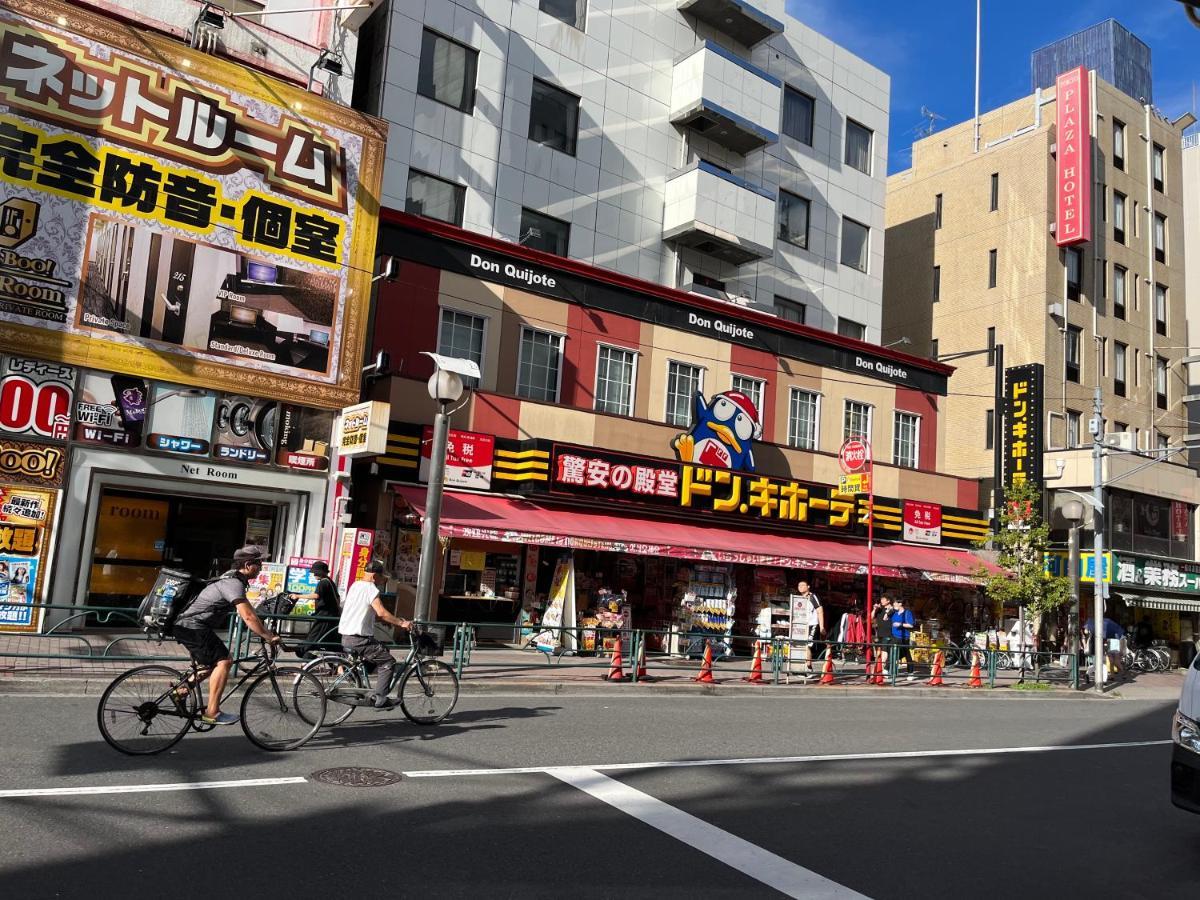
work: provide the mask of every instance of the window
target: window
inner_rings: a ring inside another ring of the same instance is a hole
[[[1112,311],[1115,318],[1126,319],[1126,313],[1127,269],[1121,265],[1113,264],[1113,280],[1112,284],[1113,294],[1113,304]]]
[[[939,354],[939,340],[935,338],[930,340],[930,358],[937,361]]]
[[[1081,294],[1081,285],[1082,253],[1078,248],[1070,247],[1065,249],[1066,289],[1066,296],[1068,300],[1079,301]]]
[[[465,188],[440,178],[410,169],[407,188],[405,212],[461,226],[463,221],[463,215]]]
[[[919,437],[920,415],[895,410],[893,428],[893,458],[894,464],[900,467],[917,468],[919,451]]]
[[[987,329],[986,336],[986,350],[987,348],[986,363],[986,367],[994,367],[996,363],[996,328],[993,326]]]
[[[779,238],[798,247],[807,248],[808,240],[810,200],[781,189],[778,196],[777,214]]]
[[[1168,316],[1168,291],[1167,287],[1161,284],[1155,284],[1155,329],[1157,334],[1164,336],[1168,334],[1167,324]]]
[[[815,102],[812,97],[785,85],[782,130],[784,134],[810,146],[813,142],[813,129]]]
[[[933,269],[932,296],[932,302],[938,302],[940,298],[941,266],[934,266]]]
[[[561,256],[567,256],[570,224],[529,209],[522,209],[519,232],[520,236],[518,243],[527,247]]]
[[[1099,340],[1099,363],[1100,371],[1099,373],[1101,377],[1107,377],[1108,373],[1108,337],[1101,337]]]
[[[1165,163],[1164,148],[1158,144],[1154,144],[1152,158],[1152,177],[1154,189],[1160,192],[1164,192],[1165,182],[1164,177]]]
[[[530,104],[529,139],[572,156],[575,152],[578,122],[579,98],[538,79],[534,79]]]
[[[1125,124],[1119,120],[1113,118],[1113,151],[1112,151],[1113,163],[1116,168],[1124,171],[1125,167],[1124,156],[1125,158]]]
[[[550,403],[558,403],[561,368],[563,336],[523,326],[522,330],[518,366],[517,395],[530,399]]]
[[[864,126],[850,119],[846,119],[846,142],[844,163],[866,174],[871,174],[872,131]]]
[[[694,286],[700,286],[724,293],[726,292],[726,282],[697,272],[692,274],[692,282]]]
[[[694,398],[697,393],[702,391],[702,381],[703,369],[698,366],[669,360],[665,418],[667,424],[686,428],[692,424],[692,414]]]
[[[1108,200],[1107,185],[1101,181],[1098,187],[1098,196],[1102,222],[1108,222],[1108,207],[1107,209]]]
[[[774,312],[779,318],[800,324],[805,324],[806,308],[804,304],[776,295],[774,299]]]
[[[999,202],[999,192],[1000,178],[999,173],[992,173],[990,181],[990,204],[989,211],[997,211]]]
[[[1074,448],[1080,446],[1081,426],[1081,412],[1068,409],[1066,412],[1066,448]]]
[[[1113,190],[1113,240],[1119,244],[1125,244],[1125,230],[1126,196],[1120,192]]]
[[[421,55],[418,74],[418,94],[466,113],[473,111],[476,75],[477,52],[471,48],[426,29],[423,33]]]
[[[865,325],[843,317],[838,317],[837,324],[837,332],[840,336],[852,338],[858,340],[865,340]]]
[[[934,229],[938,230],[942,228],[943,220],[943,195],[939,193],[935,197]]]
[[[1113,364],[1114,394],[1122,397],[1126,396],[1127,360],[1127,344],[1113,340]]]
[[[627,416],[633,416],[634,398],[634,390],[636,378],[636,352],[626,349],[613,347],[601,344],[598,348],[594,410],[603,412]]]
[[[988,265],[988,289],[995,288],[997,284],[998,252],[997,248],[989,250]]]
[[[1097,287],[1097,296],[1100,298],[1107,298],[1108,294],[1107,277],[1107,260],[1103,259],[1098,259],[1096,263]]]
[[[985,412],[985,449],[990,450],[994,449],[995,443],[995,413],[994,409],[987,409]]]
[[[788,432],[788,445],[801,449],[815,450],[817,446],[819,406],[819,395],[814,392],[792,387],[790,394]]]
[[[1166,263],[1167,259],[1166,254],[1166,236],[1167,220],[1165,216],[1156,213],[1154,217],[1154,230],[1153,232],[1155,261],[1162,263]]]
[[[482,372],[485,328],[486,318],[446,308],[442,308],[440,316],[438,344],[438,351],[440,355],[471,360],[477,364]],[[466,386],[473,388],[478,386],[477,379],[464,377],[463,381]]]
[[[1133,362],[1132,368],[1133,372],[1135,386],[1140,386],[1140,351],[1135,348],[1133,352],[1132,362]]]
[[[758,412],[761,422],[763,411],[763,398],[765,386],[765,380],[734,374],[731,378],[731,390],[747,395]]]
[[[852,437],[858,437],[870,440],[871,430],[872,406],[869,404],[851,400],[846,400],[844,404],[844,414],[843,441]]]
[[[843,217],[841,257],[841,263],[863,272],[868,271],[869,231],[868,227],[847,217]]]
[[[1079,383],[1081,374],[1080,368],[1081,356],[1082,329],[1076,326],[1068,326],[1066,333],[1065,375],[1067,381]]]
[[[1165,450],[1169,448],[1169,438],[1164,432],[1156,432],[1156,445],[1159,450]]]
[[[1159,409],[1167,409],[1168,405],[1167,372],[1167,360],[1159,355],[1155,361],[1155,382],[1156,404]]]
[[[1119,422],[1114,422],[1114,433],[1129,433],[1129,426],[1127,423]]]
[[[539,0],[539,9],[544,12],[565,23],[580,30],[584,30],[587,0]]]

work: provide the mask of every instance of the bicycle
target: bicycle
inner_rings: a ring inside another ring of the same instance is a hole
[[[119,675],[103,692],[97,708],[97,724],[107,744],[127,755],[152,755],[165,751],[180,741],[189,730],[205,732],[217,727],[200,720],[205,705],[201,667],[193,662],[188,670],[179,671],[163,665],[142,665]],[[297,750],[316,734],[327,707],[323,687],[316,678],[297,667],[283,667],[275,664],[276,648],[265,643],[259,652],[236,660],[237,664],[258,660],[222,697],[223,702],[250,681],[242,698],[240,724],[248,740],[267,751]]]
[[[408,720],[419,725],[437,724],[444,720],[455,708],[459,694],[459,679],[452,666],[439,660],[429,658],[429,654],[440,652],[439,644],[427,634],[421,634],[415,642],[410,634],[410,647],[407,657],[395,666],[387,690],[389,696],[399,684],[400,709]],[[370,677],[365,662],[357,652],[324,655],[307,663],[301,670],[321,681],[327,707],[317,727],[331,727],[344,723],[359,705],[369,705]],[[332,719],[325,720],[325,713],[332,715]]]

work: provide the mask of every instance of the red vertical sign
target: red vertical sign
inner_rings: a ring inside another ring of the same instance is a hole
[[[1056,242],[1059,247],[1091,240],[1091,111],[1088,72],[1083,65],[1057,76],[1056,85],[1057,162],[1056,177]]]

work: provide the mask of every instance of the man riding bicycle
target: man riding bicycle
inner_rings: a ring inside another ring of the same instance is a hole
[[[344,650],[359,654],[369,668],[376,670],[376,686],[370,701],[376,710],[387,710],[397,705],[388,696],[392,673],[397,661],[384,644],[374,637],[376,618],[406,630],[411,630],[413,622],[392,615],[384,606],[379,593],[387,585],[387,575],[380,560],[372,560],[364,568],[367,577],[356,581],[346,593],[338,626]]]
[[[228,648],[216,633],[216,629],[225,627],[230,612],[236,611],[251,631],[270,644],[278,644],[281,638],[266,627],[251,606],[246,596],[247,583],[259,574],[263,560],[261,548],[250,545],[237,550],[233,555],[233,568],[205,587],[176,619],[173,632],[174,639],[186,648],[199,669],[198,680],[209,679],[210,685],[207,707],[201,718],[202,723],[213,725],[229,725],[238,722],[239,716],[221,712],[220,701],[232,667],[232,659]]]

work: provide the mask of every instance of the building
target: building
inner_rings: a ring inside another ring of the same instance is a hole
[[[1034,51],[1031,57],[1032,90],[1053,88],[1058,74],[1081,65],[1097,74],[1099,78],[1123,92],[1138,103],[1153,103],[1153,85],[1150,47],[1115,20],[1111,18]]]
[[[1187,329],[1188,356],[1200,356],[1200,131],[1193,131],[1183,137],[1181,160],[1181,177],[1184,188],[1184,234],[1185,272],[1189,275],[1185,288],[1185,317]],[[1193,363],[1186,366],[1187,376],[1185,406],[1187,410],[1189,434],[1200,434],[1200,367]],[[1190,451],[1189,462],[1200,471],[1200,448]]]
[[[784,13],[784,0],[635,0],[617,5],[569,0],[499,0],[490,3],[399,0],[376,9],[361,30],[356,77],[356,105],[390,122],[382,204],[656,283],[727,299],[820,328],[875,342],[879,336],[889,92],[889,77]]]
[[[942,430],[946,471],[990,480],[996,454],[995,347],[1002,344],[1005,366],[1044,366],[1045,383],[1037,425],[1045,436],[1043,469],[1053,511],[1067,498],[1059,490],[1091,491],[1092,475],[1090,422],[1095,388],[1100,387],[1110,505],[1105,546],[1113,549],[1110,613],[1131,622],[1154,609],[1174,611],[1155,624],[1159,636],[1178,644],[1194,633],[1200,586],[1195,546],[1196,475],[1179,449],[1188,430],[1183,402],[1187,389],[1183,360],[1189,343],[1185,310],[1183,172],[1179,146],[1188,119],[1171,122],[1092,72],[1084,79],[1093,107],[1078,112],[1092,139],[1082,147],[1093,172],[1082,222],[1056,221],[1060,181],[1055,157],[1065,146],[1055,88],[1046,89],[981,116],[979,151],[974,150],[974,122],[959,124],[914,143],[912,167],[889,178],[884,342],[905,338],[932,358],[960,357],[944,406],[948,427]],[[1060,247],[1056,238],[1074,227],[1082,239]]]

